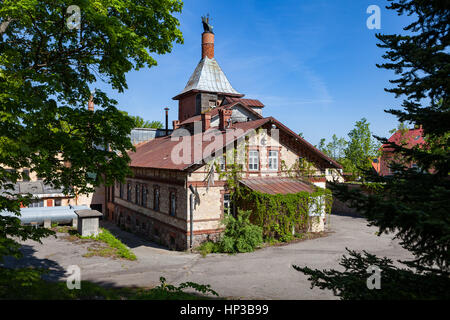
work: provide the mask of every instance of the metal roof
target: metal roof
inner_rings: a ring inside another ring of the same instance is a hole
[[[135,145],[155,139],[153,138],[164,136],[166,133],[165,129],[147,128],[135,128],[131,130],[130,137],[131,140],[133,145]],[[169,135],[170,134],[172,130],[168,130]]]
[[[190,78],[185,88],[180,94],[193,90],[222,93],[242,95],[233,88],[217,62],[214,57],[211,59],[205,56],[199,63]]]
[[[77,219],[77,215],[75,214],[75,210],[85,210],[90,209],[86,206],[58,206],[54,207],[43,207],[21,208],[20,211],[20,217],[11,212],[4,210],[0,212],[0,216],[11,217],[16,217],[20,219],[22,223],[29,223],[33,222],[42,223],[46,220],[50,220],[54,222],[69,222],[73,219]]]
[[[313,187],[310,185],[302,181],[286,177],[266,177],[262,178],[251,178],[238,180],[243,184],[252,190],[268,194],[291,194],[300,192],[305,191],[310,193],[313,192]]]

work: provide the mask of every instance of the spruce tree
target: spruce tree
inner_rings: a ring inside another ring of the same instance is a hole
[[[344,185],[332,184],[332,189],[336,197],[343,201],[349,201],[353,207],[366,217],[370,225],[379,227],[379,231],[394,233],[402,246],[413,254],[414,259],[409,261],[399,261],[403,266],[399,266],[389,259],[377,257],[366,252],[362,254],[349,250],[350,256],[342,258],[341,263],[346,271],[326,270],[322,271],[294,265],[295,269],[309,275],[312,285],[331,290],[343,299],[430,299],[450,297],[449,263],[450,229],[450,181],[449,177],[450,115],[449,104],[450,74],[449,36],[450,24],[450,0],[391,0],[388,9],[397,11],[398,15],[407,15],[413,17],[415,21],[404,28],[404,34],[385,35],[377,34],[378,46],[387,50],[383,56],[387,61],[377,67],[393,71],[399,77],[389,82],[394,86],[386,90],[402,100],[401,108],[385,110],[397,117],[399,121],[423,128],[426,144],[410,148],[389,143],[395,154],[418,165],[420,170],[410,169],[402,164],[392,164],[394,176],[382,178],[366,171],[366,192],[350,190]],[[376,264],[381,270],[381,290],[369,290],[366,284],[369,274],[366,268]],[[383,143],[388,143],[387,139],[377,138]]]

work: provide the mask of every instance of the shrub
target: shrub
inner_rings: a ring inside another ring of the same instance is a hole
[[[227,253],[250,252],[254,251],[256,247],[257,247],[263,243],[262,228],[251,223],[249,218],[251,213],[251,211],[238,210],[238,214],[236,218],[231,215],[226,216],[223,221],[226,227],[224,234],[221,239],[217,242],[208,241],[203,243],[198,249],[203,256],[205,256],[209,253]]]
[[[205,241],[207,242],[203,242],[197,249],[202,255],[204,258],[207,254],[211,253],[220,252],[219,244],[211,241]]]

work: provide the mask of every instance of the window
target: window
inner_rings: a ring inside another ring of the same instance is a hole
[[[54,205],[57,206],[61,206],[61,199],[55,199],[54,201]]]
[[[142,185],[142,195],[141,204],[144,208],[145,207],[147,206],[147,197],[148,191],[146,186],[144,185]]]
[[[135,203],[137,204],[141,204],[139,203],[140,199],[140,188],[139,184],[136,184],[135,187]]]
[[[232,210],[231,195],[229,194],[224,194],[223,203],[223,208],[224,214],[232,214]]]
[[[131,201],[131,187],[130,183],[127,183],[127,200],[130,201]]]
[[[154,209],[155,211],[159,211],[159,189],[157,186],[154,190]]]
[[[121,183],[119,183],[119,196],[122,200],[123,198],[123,184]]]
[[[26,169],[25,168],[22,172],[22,175],[23,181],[30,181],[30,170]]]
[[[217,159],[217,161],[220,171],[224,171],[226,170],[225,157],[223,156],[219,156]]]
[[[268,160],[269,170],[278,170],[278,151],[269,151],[269,155]]]
[[[44,201],[42,200],[32,200],[30,204],[29,205],[30,209],[32,207],[44,207]]]
[[[170,214],[171,216],[175,216],[176,212],[176,196],[175,192],[170,192]]]
[[[254,150],[250,150],[252,151],[249,151],[249,170],[252,171],[257,171],[259,168],[259,151]]]

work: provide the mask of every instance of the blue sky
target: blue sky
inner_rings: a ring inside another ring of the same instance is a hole
[[[334,133],[345,137],[359,119],[366,117],[374,134],[382,136],[389,135],[388,131],[397,125],[396,118],[382,110],[400,107],[401,101],[383,90],[395,76],[392,72],[376,68],[375,63],[382,63],[383,50],[377,47],[375,33],[399,33],[408,20],[385,8],[387,1],[341,0],[296,0],[276,1],[254,0],[228,1],[185,0],[183,11],[179,16],[184,39],[184,45],[175,44],[172,53],[155,57],[159,66],[131,72],[127,75],[129,89],[121,94],[107,90],[113,98],[119,101],[119,107],[132,115],[138,115],[147,120],[157,120],[164,122],[164,107],[169,107],[169,122],[177,118],[178,103],[171,99],[183,89],[201,57],[201,35],[202,31],[201,16],[207,13],[211,16],[215,34],[215,57],[234,88],[249,98],[259,99],[266,105],[262,115],[275,117],[296,132],[303,132],[304,138],[316,145],[322,137],[329,140]],[[366,13],[367,6],[377,4],[381,9],[381,30],[369,30],[365,24],[370,14]]]

